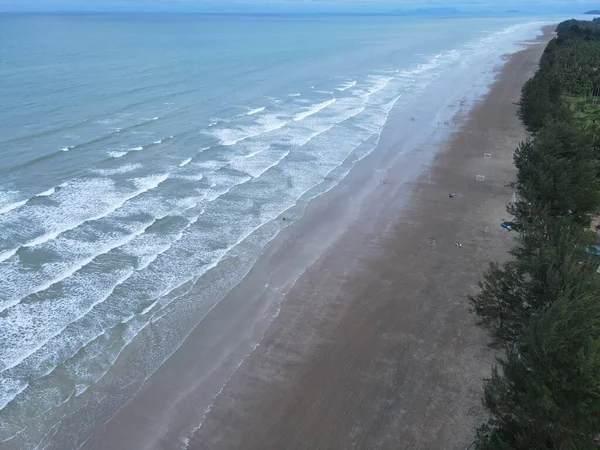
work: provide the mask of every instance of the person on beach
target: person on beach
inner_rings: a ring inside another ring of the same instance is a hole
[[[462,248],[462,244],[456,241],[455,244],[456,247],[461,248]]]

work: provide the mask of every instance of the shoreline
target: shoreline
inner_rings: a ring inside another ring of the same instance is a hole
[[[400,216],[391,220],[385,208],[368,205],[355,213],[362,218],[375,211],[377,219],[369,226],[354,224],[295,284],[283,302],[281,310],[259,346],[227,384],[187,447],[191,449],[366,448],[463,449],[471,442],[484,413],[480,404],[482,379],[489,375],[495,352],[487,346],[488,336],[475,325],[475,318],[468,313],[467,294],[474,293],[480,274],[491,259],[504,259],[512,238],[497,225],[506,215],[504,208],[513,192],[505,185],[514,178],[513,149],[527,135],[515,112],[522,84],[532,75],[554,28],[545,26],[544,34],[522,50],[508,56],[489,92],[460,121],[460,127],[444,143],[433,164],[411,187],[408,206],[401,208],[403,182],[394,181],[372,192],[369,201],[387,205]],[[447,192],[458,192],[458,197],[449,200]],[[475,180],[479,173],[487,177],[483,183]],[[377,235],[372,234],[381,223],[386,224]],[[492,153],[492,159],[483,158],[483,153]],[[455,248],[453,237],[463,245]]]
[[[245,433],[256,427],[247,424],[258,408],[259,398],[271,396],[255,386],[281,382],[284,373],[291,373],[310,363],[305,361],[329,340],[335,340],[333,335],[326,337],[328,327],[342,324],[349,307],[338,292],[368,264],[389,252],[379,241],[390,238],[399,222],[406,224],[412,220],[405,215],[420,211],[414,198],[428,171],[413,184],[414,172],[404,173],[400,170],[406,154],[398,151],[391,132],[389,149],[378,155],[368,155],[363,164],[370,169],[354,173],[328,193],[308,204],[304,218],[288,227],[268,246],[248,275],[211,311],[209,320],[192,332],[180,349],[146,382],[142,391],[153,395],[142,395],[126,405],[91,437],[81,448],[105,448],[112,443],[141,442],[140,448],[157,448],[150,443],[157,417],[169,426],[158,437],[159,448],[172,448],[183,430],[189,436],[197,426],[189,419],[200,417],[206,412],[206,422],[189,444],[189,448],[239,448],[241,441],[247,449],[247,439],[229,432],[229,443],[221,439],[221,421],[227,422],[227,429],[237,431],[237,424],[244,422]],[[418,173],[430,166],[432,155],[417,147],[410,153]],[[224,388],[207,404],[201,401],[211,389],[217,391],[224,375],[233,370],[234,374]],[[227,347],[228,330],[246,338],[240,343]],[[436,146],[439,139],[434,129],[424,146]],[[206,368],[202,363],[203,356],[209,355],[219,364]],[[221,361],[215,354],[224,347],[230,350]],[[297,331],[305,326],[315,327],[309,333]],[[239,402],[243,402],[244,412],[233,410]],[[229,322],[232,310],[236,310],[237,319]],[[236,360],[249,354],[240,367]],[[306,312],[306,300],[315,308]],[[436,162],[446,151],[442,150],[435,156]],[[146,409],[154,410],[153,418],[145,413]],[[255,343],[267,331],[259,347]],[[376,273],[369,273],[370,278],[381,278]],[[179,440],[183,449],[189,442]],[[445,192],[440,201],[445,202],[448,196]],[[321,304],[318,297],[329,299]],[[273,352],[285,353],[274,358]],[[318,277],[320,271],[331,273]],[[287,344],[297,340],[296,347]],[[358,254],[361,260],[351,261]],[[283,342],[285,350],[277,348]],[[352,251],[339,249],[348,246]],[[260,361],[269,363],[262,367]]]

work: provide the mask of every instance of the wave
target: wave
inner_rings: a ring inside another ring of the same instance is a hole
[[[184,175],[178,174],[179,175],[174,175],[173,178],[191,181],[199,181],[203,180],[204,176],[201,172],[197,174],[188,175]]]
[[[189,158],[185,160],[179,164],[179,167],[183,167],[190,163],[192,160],[192,158]]]
[[[50,196],[56,192],[56,188],[54,187],[51,188],[36,195],[36,197],[46,197]]]
[[[126,155],[129,152],[124,151],[118,152],[120,151],[111,151],[107,154],[112,158],[120,158]]]
[[[0,378],[0,411],[13,400],[29,386],[29,383],[25,381],[17,379],[11,379],[2,377],[4,378]]]
[[[312,115],[313,115],[326,108],[330,105],[336,102],[336,98],[333,98],[328,100],[311,106],[304,111],[295,115],[293,121],[300,121]]]
[[[0,214],[4,214],[26,204],[28,200],[28,199],[16,202],[4,205],[5,206],[0,206]]]
[[[187,219],[187,224],[171,237],[175,237],[170,242],[155,249],[153,253],[144,255],[146,259],[142,258],[139,262],[143,263],[135,269],[131,267],[122,269],[117,280],[112,282],[108,290],[103,293],[82,309],[79,309],[71,312],[78,314],[70,319],[69,323],[64,323],[60,325],[60,329],[54,329],[42,339],[45,342],[38,342],[29,348],[26,355],[21,354],[21,356],[18,360],[14,360],[10,365],[1,371],[7,370],[19,364],[25,359],[45,346],[52,340],[56,338],[66,330],[84,317],[97,306],[105,302],[114,292],[116,287],[124,283],[135,273],[145,268],[161,254],[166,251],[183,237],[185,231],[198,220],[203,211]],[[129,244],[132,249],[136,249],[145,248],[143,244],[133,239],[138,237],[144,239],[149,236],[144,232],[154,223],[162,218],[166,217],[166,214],[161,217],[158,217],[150,223],[146,223],[143,231],[138,230],[133,237],[128,237]],[[73,350],[67,360],[73,357],[76,353],[102,334],[106,333],[109,329],[104,329],[101,334],[95,336],[91,339],[81,332],[76,332],[76,336],[85,340],[76,348],[71,345],[69,348]],[[40,376],[46,376],[53,372],[59,365],[56,365],[48,371],[45,367],[47,364],[43,362],[49,354],[45,351],[41,358],[39,368],[45,372]],[[92,287],[87,286],[87,279],[81,277],[78,281],[83,293],[98,291]],[[122,319],[117,319],[120,324],[128,322],[135,316],[133,312]],[[141,314],[145,314],[158,302],[154,301],[149,307],[144,308]],[[188,210],[197,205],[199,200],[186,205]],[[56,324],[60,321],[46,319],[47,324]],[[29,309],[24,313],[35,314],[35,311]],[[151,300],[158,298],[161,294],[156,294]],[[19,321],[24,317],[23,314],[19,314]],[[78,301],[75,301],[74,306],[79,305]],[[59,363],[64,365],[65,360]],[[82,297],[89,297],[86,294]],[[71,297],[75,300],[78,297]],[[115,247],[116,243],[111,245]],[[1,348],[0,353],[3,353]]]
[[[246,158],[251,158],[259,154],[268,149],[269,149],[270,146],[267,146],[263,148],[260,148],[244,156]]]
[[[38,197],[48,197],[52,195],[56,192],[56,187],[52,187],[52,188],[34,195],[30,198],[16,202],[0,207],[0,214],[4,214],[25,205],[32,199]]]
[[[289,97],[298,97],[302,95],[299,93],[291,93],[293,94],[288,94]]]
[[[372,88],[367,91],[367,97],[369,97],[376,93],[381,91],[387,87],[390,82],[395,78],[393,77],[382,76],[374,75],[370,75],[369,78],[375,80],[375,84]]]
[[[348,82],[338,88],[336,88],[336,90],[342,92],[355,86],[356,86],[357,83],[358,82],[353,80],[353,81]]]
[[[0,360],[2,367],[0,373],[15,367],[20,364],[30,356],[42,348],[52,339],[60,335],[70,324],[79,320],[89,313],[94,307],[107,300],[117,286],[121,284],[129,278],[135,269],[129,267],[127,270],[123,270],[124,274],[119,277],[113,284],[109,292],[96,299],[89,305],[82,310],[79,310],[77,316],[72,320],[65,324],[61,324],[58,329],[53,330],[39,341],[34,343],[29,341],[30,347],[24,351],[22,347],[16,348],[0,348]],[[27,312],[19,312],[16,320],[10,321],[10,316],[3,316],[0,321],[10,323],[10,327],[1,327],[8,333],[18,335],[17,331],[29,325],[27,318]],[[44,331],[48,333],[49,329],[42,326],[38,330],[38,335]],[[51,314],[44,318],[48,323]],[[38,321],[43,322],[41,316]],[[59,315],[53,318],[58,319]],[[54,323],[61,323],[58,320]],[[34,311],[29,311],[30,315]],[[64,313],[59,316],[64,317]],[[55,313],[56,316],[56,311],[50,311]]]
[[[169,174],[162,174],[134,180],[134,182],[139,188],[122,197],[116,202],[108,206],[91,217],[85,218],[82,220],[64,224],[56,229],[52,230],[26,242],[18,247],[9,250],[2,253],[4,260],[9,258],[15,254],[19,248],[28,248],[35,247],[55,239],[64,232],[72,230],[86,223],[103,218],[116,211],[120,208],[127,202],[136,197],[157,187],[169,177]],[[10,297],[0,303],[0,312],[20,302],[22,298]],[[39,286],[33,287],[33,291],[39,292],[48,288],[48,283],[53,284],[66,277],[62,276],[51,283],[48,281],[42,285],[43,289],[40,289]]]
[[[96,174],[106,176],[125,173],[141,168],[143,164],[137,163],[135,164],[126,164],[122,166],[112,169],[93,169],[92,172]]]
[[[41,162],[49,159],[54,158],[63,153],[74,149],[78,149],[90,146],[91,145],[100,143],[118,135],[123,131],[132,131],[159,119],[159,117],[154,117],[150,119],[143,119],[139,122],[129,126],[122,128],[115,129],[115,130],[98,136],[81,143],[62,148],[56,151],[45,154],[24,162],[12,167],[13,170],[28,166],[32,164]],[[120,155],[119,157],[124,155]]]
[[[265,107],[258,107],[260,108],[253,109],[247,112],[246,115],[249,116],[259,113],[265,110]]]
[[[13,248],[13,249],[0,253],[0,262],[2,262],[10,258],[17,253],[18,249],[19,248]]]
[[[269,165],[257,171],[248,171],[247,169],[247,173],[253,177],[253,179],[257,179],[265,173],[271,169],[277,166],[290,154],[290,150],[286,151],[278,158]]]
[[[253,126],[247,127],[228,128],[216,130],[214,134],[220,141],[220,145],[225,146],[231,146],[251,138],[257,137],[263,134],[268,133],[283,128],[288,122],[272,115],[268,115],[260,118]]]

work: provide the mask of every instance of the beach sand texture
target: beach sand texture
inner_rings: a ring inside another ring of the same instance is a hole
[[[223,299],[173,356],[147,381],[140,393],[95,433],[82,448],[188,448],[194,450],[267,449],[465,449],[472,442],[475,429],[485,417],[481,402],[482,380],[489,375],[495,354],[469,310],[467,295],[474,292],[488,261],[506,258],[512,235],[499,226],[513,191],[506,184],[514,179],[513,150],[527,134],[515,115],[521,86],[534,73],[543,49],[553,33],[546,27],[544,35],[507,59],[489,93],[469,112],[448,123],[452,130],[432,164],[422,149],[440,144],[433,130],[431,139],[412,151],[412,157],[424,160],[417,182],[405,180],[400,147],[407,144],[394,141],[393,124],[387,126],[388,150],[371,153],[335,188],[310,203],[301,219],[284,230],[267,248],[244,280]],[[227,355],[218,367],[203,367],[204,357],[225,348],[231,331],[247,336],[248,346],[232,344],[232,353],[251,352],[211,404],[196,402],[219,382],[227,365]],[[258,348],[251,344],[264,333]]]

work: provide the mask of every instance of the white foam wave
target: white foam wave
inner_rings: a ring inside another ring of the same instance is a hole
[[[287,95],[290,97],[298,97],[302,95],[299,93],[293,93],[291,94]]]
[[[247,112],[246,115],[249,116],[259,113],[265,110],[265,107],[258,107],[260,108],[253,109]]]
[[[204,177],[205,176],[201,173],[197,173],[199,174],[184,175],[178,174],[179,175],[174,175],[173,178],[186,180],[193,181],[201,181]]]
[[[113,158],[120,158],[126,155],[129,152],[125,152],[111,151],[112,152],[108,152],[108,155]]]
[[[160,138],[159,140],[153,141],[153,144],[157,145],[162,143],[163,142]]]
[[[71,266],[65,270],[54,275],[55,276],[44,283],[37,286],[27,292],[26,296],[32,295],[43,291],[71,276],[85,267],[100,256],[108,253],[109,252],[126,244],[136,237],[142,234],[153,224],[162,217],[157,217],[136,230],[115,241],[109,242],[105,246],[101,247],[84,259],[70,262]]]
[[[289,149],[288,151],[283,152],[283,154],[278,158],[270,164],[263,168],[258,170],[249,170],[248,172],[255,180],[271,169],[279,165],[290,153]]]
[[[370,75],[369,78],[374,81],[374,86],[367,90],[367,97],[373,96],[372,95],[381,91],[387,87],[390,82],[395,78],[393,77],[382,76],[374,75]]]
[[[17,379],[11,379],[2,377],[0,380],[0,411],[15,398],[28,387],[29,384],[26,381]]]
[[[26,200],[24,200],[12,203],[6,205],[0,206],[0,214],[4,214],[26,204],[28,200],[27,198]]]
[[[311,106],[304,111],[295,115],[293,121],[300,121],[312,115],[313,115],[326,108],[330,105],[336,102],[336,98],[333,98],[317,104]]]
[[[179,164],[179,167],[183,167],[190,163],[192,160],[192,158],[187,158],[189,159],[186,159]]]
[[[95,307],[108,299],[116,287],[129,278],[133,272],[134,268],[126,268],[113,284],[109,292],[93,300],[90,304],[68,311],[61,308],[48,310],[40,316],[35,304],[20,304],[15,311],[0,318],[0,334],[5,342],[18,343],[21,345],[0,348],[0,359],[1,373],[14,367],[39,350],[49,341],[62,333],[71,323],[81,319]],[[35,316],[40,325],[36,333],[27,333],[35,321]],[[79,303],[83,303],[83,299],[79,299]]]
[[[144,149],[144,147],[142,146],[139,146],[131,148],[128,150],[133,151],[140,151]]]
[[[66,152],[67,152],[75,147],[73,146],[68,146],[61,148],[61,151]]]
[[[261,153],[269,148],[269,146],[264,147],[260,148],[259,148],[244,156],[246,158],[251,158]]]
[[[231,146],[251,138],[283,128],[287,123],[287,122],[274,115],[267,115],[259,118],[254,125],[247,127],[240,127],[221,129],[215,130],[214,134],[220,141],[220,145],[227,146]]]
[[[53,188],[55,187],[51,188],[38,194],[37,193],[37,197],[50,196],[55,193],[56,189],[57,188]]]
[[[0,253],[0,262],[2,262],[10,258],[17,253],[18,249],[19,248],[13,248],[13,249]]]
[[[155,301],[152,303],[147,307],[142,310],[141,315],[143,315],[147,313],[154,308],[154,306],[158,304],[158,301]]]
[[[59,235],[65,232],[76,228],[87,222],[100,219],[112,213],[123,206],[128,201],[148,191],[157,187],[169,177],[169,174],[162,174],[158,175],[154,175],[143,178],[133,180],[138,189],[126,194],[114,203],[106,206],[106,207],[90,217],[83,219],[85,220],[64,223],[55,229],[28,241],[21,246],[23,247],[33,247],[44,243],[54,239]]]
[[[136,170],[143,166],[139,163],[133,164],[126,164],[122,166],[112,169],[94,169],[92,172],[97,174],[106,176],[110,175],[121,174]]]
[[[341,87],[335,89],[338,91],[342,92],[356,86],[357,82],[358,81],[353,80],[342,85]]]

